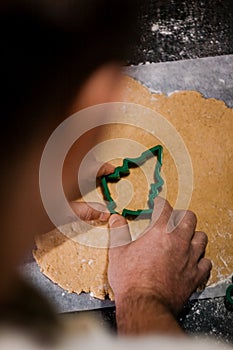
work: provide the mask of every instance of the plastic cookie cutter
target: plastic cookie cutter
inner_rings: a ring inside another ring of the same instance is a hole
[[[157,145],[143,152],[139,157],[135,158],[127,158],[123,159],[123,165],[116,167],[114,172],[108,175],[102,176],[101,180],[101,184],[104,196],[107,202],[107,207],[111,214],[117,213],[114,209],[118,206],[111,196],[111,194],[108,186],[108,182],[119,181],[122,176],[127,176],[130,172],[130,168],[140,167],[143,164],[149,159],[155,156],[157,157],[157,160],[154,172],[155,183],[150,184],[150,188],[148,198],[148,209],[131,210],[124,208],[121,215],[125,217],[128,216],[133,217],[137,217],[140,215],[146,216],[151,216],[153,210],[154,202],[154,198],[158,196],[164,182],[160,174],[162,163],[163,146]]]
[[[227,302],[233,306],[233,275],[232,277],[232,284],[229,285],[226,290],[226,298]]]

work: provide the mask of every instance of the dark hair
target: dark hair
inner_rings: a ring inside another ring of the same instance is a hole
[[[84,81],[97,67],[112,61],[124,61],[130,43],[134,37],[135,31],[137,0],[22,0],[13,0],[0,5],[1,82],[1,118],[3,133],[1,140],[1,151],[5,152],[3,148],[4,143],[8,142],[8,153],[12,148],[12,153],[31,138],[38,127],[46,122],[45,117],[41,118],[49,108],[58,118],[63,113]]]

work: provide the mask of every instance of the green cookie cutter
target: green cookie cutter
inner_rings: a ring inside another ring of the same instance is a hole
[[[140,167],[143,164],[149,159],[156,155],[157,161],[154,172],[155,183],[151,184],[149,193],[148,198],[148,209],[131,210],[124,208],[121,215],[125,217],[128,216],[133,217],[137,217],[140,215],[146,216],[151,216],[153,210],[154,202],[154,198],[158,196],[159,193],[164,182],[160,174],[162,163],[163,146],[157,145],[143,152],[139,157],[135,158],[127,158],[123,159],[123,165],[116,167],[114,173],[107,175],[101,177],[101,184],[104,196],[107,202],[108,211],[112,214],[120,214],[115,211],[117,205],[111,196],[111,194],[108,186],[108,182],[119,181],[122,176],[127,176],[130,172],[130,168]]]
[[[226,298],[228,302],[232,305],[233,305],[233,284],[230,285],[228,286],[226,290]],[[233,283],[233,275],[232,277],[232,283]]]

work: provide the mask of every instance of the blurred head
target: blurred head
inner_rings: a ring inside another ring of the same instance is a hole
[[[20,260],[24,251],[31,245],[33,235],[40,232],[47,217],[40,200],[38,179],[40,158],[46,141],[52,132],[71,112],[87,106],[112,100],[115,93],[116,82],[120,75],[120,67],[125,61],[134,33],[137,5],[135,0],[14,0],[1,2],[0,9],[1,75],[1,119],[2,123],[1,146],[2,169],[1,174],[1,201],[2,223],[0,253],[0,262],[1,284],[7,290],[12,279],[14,267]],[[0,292],[5,293],[3,287]]]
[[[135,1],[129,0],[63,0],[59,1],[51,0],[12,0],[0,6],[1,72],[1,111],[6,137],[3,141],[7,140],[15,154],[14,144],[17,150],[27,142],[34,140],[34,131],[39,132],[49,125],[58,124],[66,114],[73,100],[83,89],[86,82],[102,67],[117,67],[125,60],[133,32]],[[114,75],[114,70],[108,69],[107,75]],[[104,95],[99,98],[104,100]],[[94,102],[99,101],[96,97]],[[21,132],[24,136],[23,142]],[[18,142],[15,141],[19,135]],[[9,154],[6,160],[9,161]],[[102,73],[106,71],[102,68]]]

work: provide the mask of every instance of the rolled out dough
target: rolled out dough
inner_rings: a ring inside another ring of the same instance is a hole
[[[233,145],[233,109],[229,109],[222,101],[203,98],[200,93],[193,91],[176,92],[168,97],[161,94],[151,94],[148,89],[135,80],[125,76],[123,82],[122,101],[136,103],[158,112],[173,124],[184,140],[192,160],[194,179],[194,187],[189,208],[197,214],[198,220],[198,229],[208,233],[209,243],[206,255],[213,260],[213,268],[210,283],[218,281],[232,273],[233,263]],[[85,246],[86,237],[94,237],[95,228],[88,233],[82,232],[80,236],[84,237],[84,241],[70,239],[72,227],[68,225],[65,229],[65,236],[57,229],[41,236],[36,239],[37,248],[34,252],[34,256],[43,273],[63,288],[71,292],[92,292],[95,297],[102,299],[107,295],[113,300],[114,297],[107,279],[108,252],[107,248]],[[109,125],[101,127],[103,132],[99,142],[118,137],[126,138],[140,142],[147,148],[161,142],[152,135],[133,126]],[[163,174],[166,180],[166,198],[174,205],[176,201],[178,184],[178,176],[175,162],[164,145],[164,153]],[[145,208],[148,190],[143,173],[135,169],[130,180],[133,185],[135,195],[128,204],[129,209]],[[149,222],[139,222],[129,224],[134,239]],[[115,183],[111,187],[111,192],[116,195],[116,187]],[[119,160],[112,161],[119,165]]]

